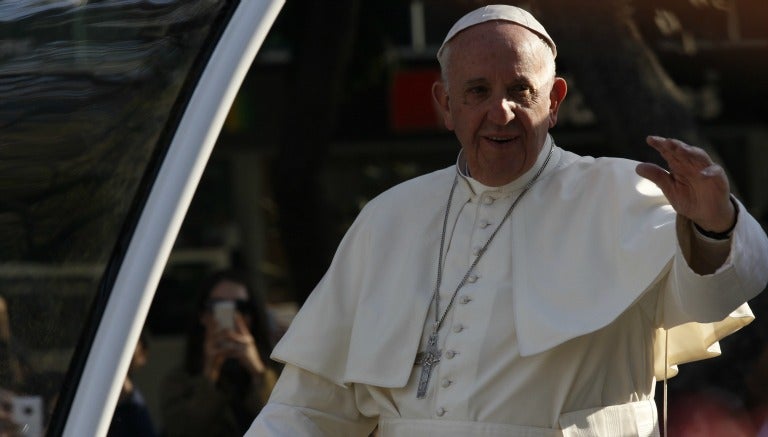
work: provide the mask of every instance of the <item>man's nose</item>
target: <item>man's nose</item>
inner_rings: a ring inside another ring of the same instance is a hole
[[[489,120],[494,123],[500,125],[506,125],[512,121],[515,116],[514,111],[516,108],[516,104],[511,100],[505,97],[503,98],[492,99],[488,113]]]

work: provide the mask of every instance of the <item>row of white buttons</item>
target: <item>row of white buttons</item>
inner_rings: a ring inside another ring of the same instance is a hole
[[[444,378],[440,381],[443,388],[447,388],[451,386],[453,382],[449,378]],[[459,333],[464,330],[464,325],[460,323],[456,323],[452,329],[454,333]],[[448,359],[453,359],[459,353],[453,350],[449,350],[445,352],[445,357]],[[467,304],[473,300],[468,296],[464,295],[459,300],[459,304]],[[445,408],[440,407],[435,412],[438,417],[443,417],[446,412]],[[476,275],[471,275],[467,278],[467,282],[474,283],[480,278]],[[480,224],[481,228],[485,228],[491,224],[488,221],[484,220]],[[494,199],[490,197],[484,198],[484,203],[489,204],[493,203]],[[479,254],[479,248],[475,248],[475,255]]]
[[[441,381],[441,386],[446,389],[452,385],[453,381],[448,378],[443,378]],[[459,353],[453,350],[447,350],[444,356],[448,359],[453,359]],[[464,324],[458,323],[453,326],[453,332],[458,333],[464,329]],[[441,418],[447,411],[441,407],[436,410],[436,415]],[[471,300],[468,296],[463,296],[461,300],[462,303],[466,303]]]
[[[491,223],[491,222],[485,219],[483,219],[479,222],[479,226],[481,229],[485,229],[492,224]],[[486,197],[482,200],[485,204],[489,205],[493,203],[495,199],[491,197]],[[473,250],[473,254],[474,256],[478,256],[480,252],[480,247],[475,247]],[[469,282],[473,282],[475,281],[471,281]]]
[[[482,197],[482,202],[487,205],[492,205],[496,199],[490,196]],[[487,228],[491,224],[488,220],[483,219],[479,223],[480,228],[483,229]],[[480,246],[473,249],[473,255],[478,256],[481,250]],[[473,276],[468,279],[470,283],[476,282],[477,276]]]

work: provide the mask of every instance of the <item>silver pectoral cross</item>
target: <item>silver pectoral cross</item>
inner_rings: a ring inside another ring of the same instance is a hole
[[[430,334],[426,350],[418,353],[416,357],[415,364],[417,366],[421,365],[422,367],[417,392],[417,398],[421,399],[425,398],[428,384],[433,368],[439,362],[442,351],[437,349],[438,337],[437,329]]]

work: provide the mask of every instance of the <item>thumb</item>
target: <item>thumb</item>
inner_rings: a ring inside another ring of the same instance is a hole
[[[654,183],[666,194],[672,183],[673,183],[672,178],[668,172],[656,164],[648,163],[641,163],[636,166],[636,173],[640,176],[649,180]]]

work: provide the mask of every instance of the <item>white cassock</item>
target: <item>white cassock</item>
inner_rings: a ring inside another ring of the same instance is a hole
[[[694,230],[689,220],[678,217],[658,188],[635,174],[636,162],[622,159],[581,157],[556,147],[540,177],[513,211],[461,289],[439,332],[440,362],[433,368],[425,400],[415,396],[422,368],[413,366],[417,352],[425,349],[434,318],[433,292],[445,209],[452,181],[460,174],[447,222],[443,279],[440,291],[441,313],[475,257],[475,250],[486,242],[524,186],[544,164],[552,139],[548,139],[535,166],[524,176],[504,187],[489,188],[461,174],[458,165],[413,179],[384,192],[365,207],[342,241],[330,268],[272,354],[287,365],[268,403],[246,436],[366,436],[378,424],[380,436],[614,436],[658,435],[658,420],[653,398],[655,381],[677,373],[676,364],[719,355],[718,340],[754,319],[746,302],[764,289],[768,280],[768,237],[741,204],[737,224],[729,241],[711,241]],[[689,265],[707,270],[709,274],[698,275]]]

